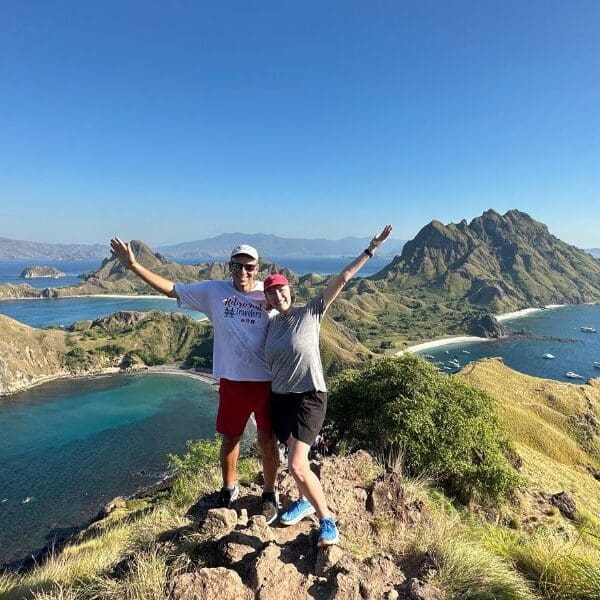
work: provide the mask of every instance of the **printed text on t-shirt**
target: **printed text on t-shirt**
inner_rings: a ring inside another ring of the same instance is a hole
[[[264,312],[261,306],[247,301],[242,301],[234,297],[228,297],[223,299],[224,309],[224,316],[227,318],[233,318],[236,316],[240,317],[241,322],[245,323],[254,324],[257,319],[262,319],[264,316]]]

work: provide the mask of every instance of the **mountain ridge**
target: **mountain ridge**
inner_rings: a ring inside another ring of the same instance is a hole
[[[473,305],[485,305],[495,312],[545,304],[566,303],[573,304],[600,300],[600,263],[586,252],[564,242],[550,233],[547,226],[523,212],[513,209],[502,215],[490,209],[469,223],[465,220],[447,225],[435,220],[424,226],[413,239],[405,244],[401,254],[371,279],[375,281],[386,281],[391,288],[427,290],[439,296],[467,301]]]
[[[172,258],[217,258],[228,257],[232,248],[241,243],[245,243],[256,246],[262,256],[286,257],[291,256],[314,257],[335,257],[358,254],[370,241],[371,237],[346,237],[336,240],[330,240],[323,238],[289,238],[263,233],[248,234],[247,233],[225,233],[209,238],[166,245],[157,246],[156,250]],[[108,244],[55,244],[27,241],[0,237],[0,259],[62,259],[67,260],[90,259],[103,259],[109,255]],[[400,240],[389,240],[386,256],[400,251],[404,242]]]

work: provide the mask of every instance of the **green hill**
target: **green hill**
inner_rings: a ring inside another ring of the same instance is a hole
[[[491,209],[468,223],[464,220],[457,224],[444,225],[438,221],[433,221],[424,227],[413,240],[406,243],[400,256],[372,279],[386,281],[391,289],[412,290],[426,290],[441,298],[459,299],[474,305],[486,307],[490,312],[501,312],[535,305],[580,303],[600,300],[600,263],[586,252],[564,242],[553,236],[545,225],[536,221],[525,213],[513,209],[502,216]]]

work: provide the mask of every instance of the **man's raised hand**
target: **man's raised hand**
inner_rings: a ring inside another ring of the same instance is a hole
[[[110,240],[111,252],[114,258],[115,256],[125,268],[130,269],[136,261],[132,248],[130,243],[123,242],[120,238],[116,237]]]

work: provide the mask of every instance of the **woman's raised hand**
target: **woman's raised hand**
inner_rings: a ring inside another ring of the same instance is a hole
[[[125,268],[130,269],[136,261],[135,256],[131,247],[130,243],[123,242],[120,238],[116,237],[110,240],[111,252],[114,258],[115,256]]]
[[[372,253],[383,244],[389,236],[392,230],[392,226],[388,224],[384,228],[379,234],[373,237],[369,245],[369,249]]]

